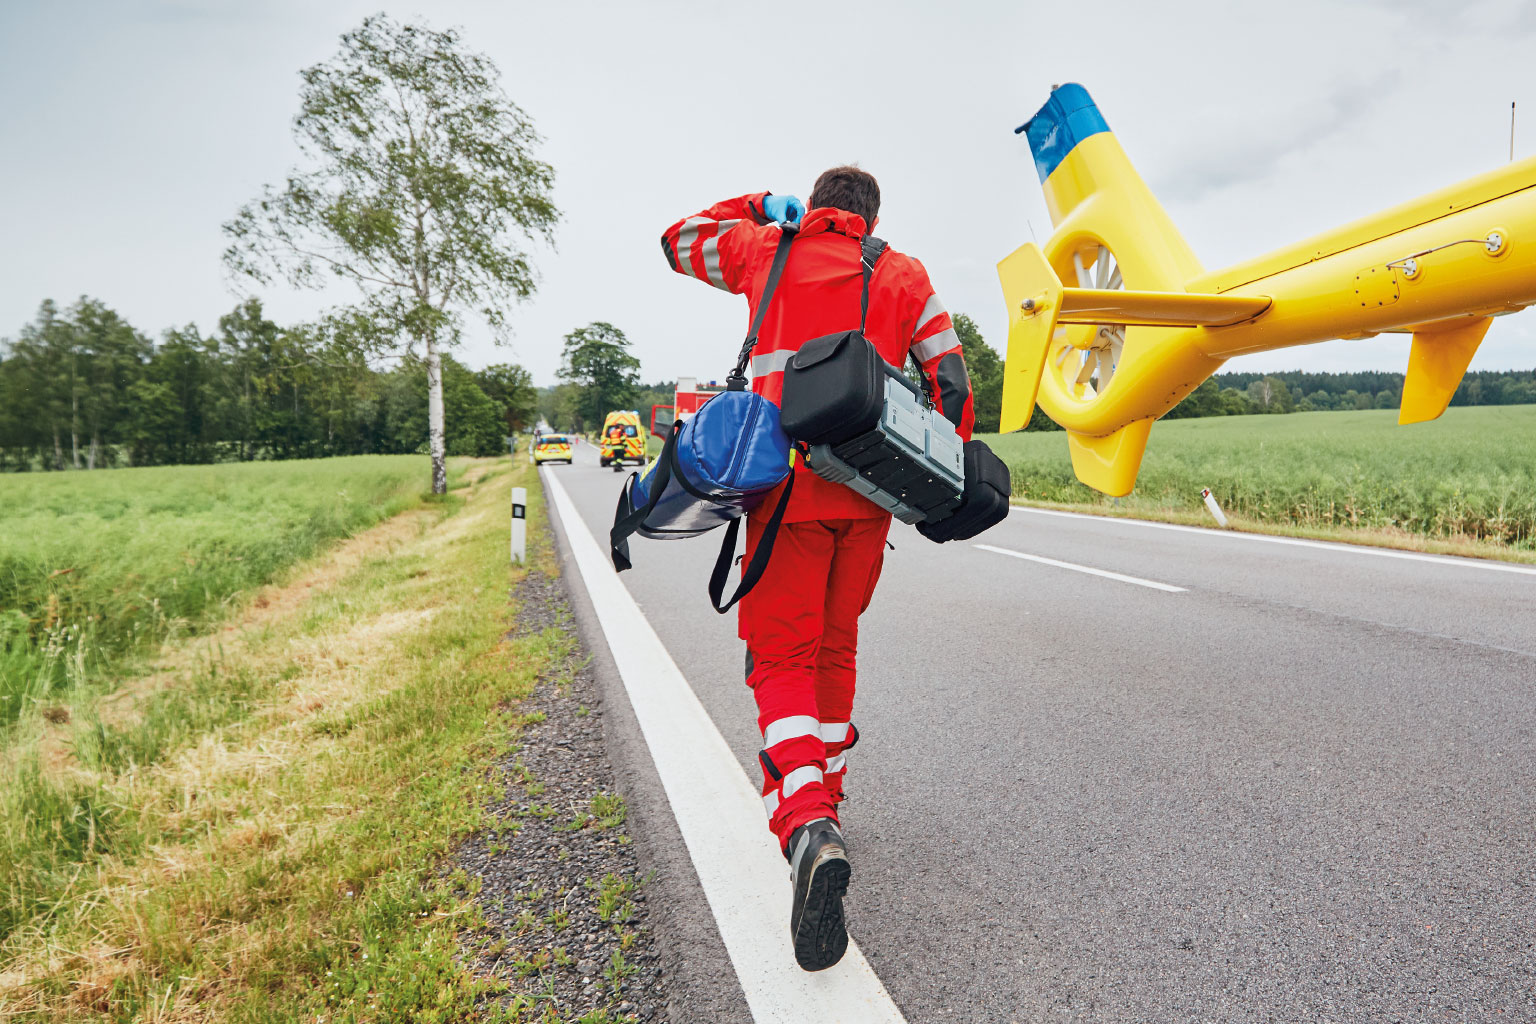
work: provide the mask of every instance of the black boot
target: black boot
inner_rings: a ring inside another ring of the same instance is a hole
[[[797,963],[807,971],[818,971],[833,966],[843,957],[848,944],[842,902],[850,876],[850,867],[843,838],[836,822],[828,817],[799,826],[791,836],[787,852],[793,886],[791,933]]]

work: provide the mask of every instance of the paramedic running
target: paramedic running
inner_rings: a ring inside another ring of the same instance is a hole
[[[747,684],[755,695],[762,740],[763,799],[770,827],[790,865],[792,888],[791,938],[798,963],[807,971],[826,969],[841,959],[848,945],[841,902],[850,874],[847,848],[838,825],[838,804],[843,800],[848,753],[860,736],[851,719],[855,692],[858,619],[868,606],[880,573],[892,516],[850,488],[812,474],[797,458],[791,498],[765,574],[739,605],[739,634],[746,644]],[[753,391],[779,404],[785,367],[802,342],[860,325],[861,238],[877,224],[881,194],[874,177],[847,165],[823,172],[811,190],[808,209],[793,196],[756,193],[718,203],[669,227],[661,242],[673,270],[749,300],[749,319],[755,315],[782,231],[799,229],[751,358]],[[889,363],[900,367],[915,355],[938,409],[968,441],[973,424],[972,391],[956,331],[920,262],[888,247],[873,266],[865,336]],[[749,561],[779,495],[775,491],[748,517],[746,557]]]

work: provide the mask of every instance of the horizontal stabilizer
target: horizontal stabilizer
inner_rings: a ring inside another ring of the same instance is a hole
[[[1251,319],[1266,311],[1272,303],[1269,297],[1112,289],[1063,288],[1057,322],[1067,324],[1138,325],[1187,327],[1198,326],[1227,326]]]
[[[1491,317],[1478,318],[1428,325],[1414,331],[1408,369],[1405,378],[1400,408],[1399,423],[1405,424],[1429,421],[1438,418],[1446,409],[1491,323]]]
[[[1121,497],[1129,494],[1134,486],[1154,419],[1149,418],[1133,422],[1103,437],[1094,437],[1068,431],[1069,450],[1075,475],[1084,484],[1110,496]]]

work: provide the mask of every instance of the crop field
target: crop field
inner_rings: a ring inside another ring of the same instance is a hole
[[[0,729],[72,689],[111,690],[127,659],[175,635],[198,632],[226,611],[231,600],[329,542],[368,526],[416,501],[428,481],[427,460],[419,456],[363,456],[326,460],[129,469],[79,473],[20,474],[0,477]]]
[[[1124,513],[1167,517],[1204,516],[1200,489],[1209,487],[1230,516],[1253,523],[1324,531],[1383,530],[1436,539],[1489,542],[1519,551],[1536,551],[1536,405],[1452,408],[1436,422],[1398,427],[1395,411],[1326,412],[1172,420],[1155,425],[1134,493],[1117,503],[1079,484],[1072,474],[1065,436],[1058,432],[1031,432],[985,438],[1011,467],[1015,498],[1027,501],[1117,507]]]

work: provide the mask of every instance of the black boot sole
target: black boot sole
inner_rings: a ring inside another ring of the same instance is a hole
[[[796,960],[803,969],[809,972],[824,970],[838,963],[846,952],[848,941],[842,903],[852,871],[843,848],[829,844],[817,853],[793,942]]]

